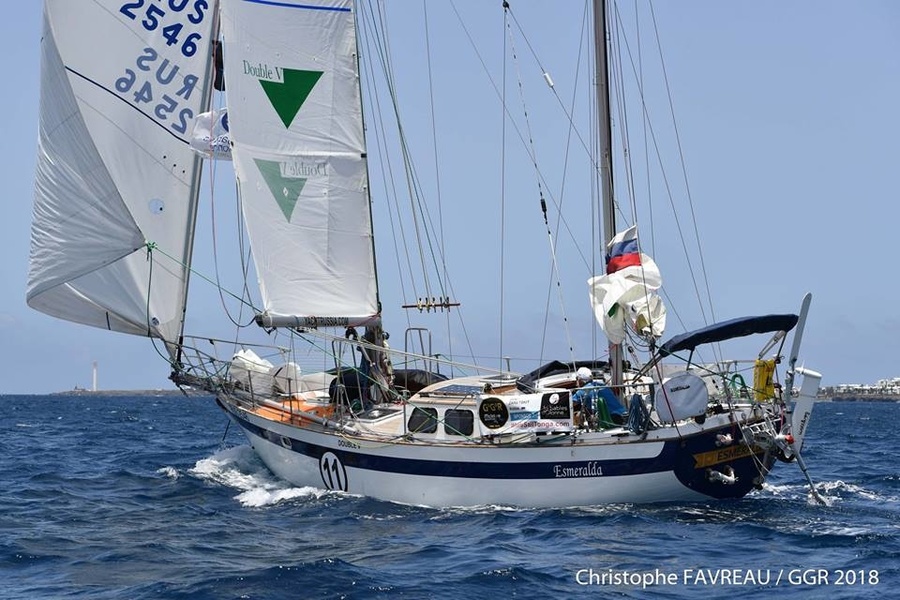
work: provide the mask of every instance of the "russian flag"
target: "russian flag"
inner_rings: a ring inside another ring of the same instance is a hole
[[[611,239],[607,246],[606,269],[606,273],[610,274],[630,266],[641,266],[641,260],[638,245],[636,225],[616,235]]]

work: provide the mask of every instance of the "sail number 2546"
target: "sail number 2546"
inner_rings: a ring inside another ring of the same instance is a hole
[[[198,54],[204,34],[198,30],[209,9],[208,0],[130,0],[120,6],[119,12],[136,23],[131,27],[153,33],[142,36],[147,44],[129,67],[115,81],[115,91],[137,105],[147,105],[154,118],[180,134],[185,134],[195,114],[188,102],[201,81],[195,70],[202,69],[207,59],[206,50]]]
[[[183,39],[180,38],[184,25],[181,21],[181,16],[185,16],[189,22],[195,25],[201,23],[209,7],[207,0],[168,0],[164,3],[159,0],[134,0],[121,6],[120,12],[132,20],[140,20],[141,25],[148,31],[155,31],[162,26],[161,33],[167,45],[172,46],[181,43],[181,51],[184,56],[190,57],[197,53],[197,43],[201,37],[200,32],[192,32]],[[172,19],[169,15],[183,12],[189,8],[189,12],[185,15],[179,15]]]
[[[148,46],[136,61],[137,70],[126,68],[124,75],[115,81],[116,91],[124,96],[130,93],[134,104],[150,104],[157,101],[153,109],[154,116],[161,121],[167,121],[179,106],[179,98],[187,101],[199,83],[199,77],[193,73],[178,76],[179,67],[164,59],[159,64],[155,64],[159,58],[158,52]],[[188,125],[193,119],[193,111],[189,108],[183,108],[177,112],[171,128],[180,133],[186,133]],[[154,83],[158,88],[167,89],[171,94],[163,93],[157,98],[154,92]],[[150,78],[138,82],[138,70],[150,74]]]

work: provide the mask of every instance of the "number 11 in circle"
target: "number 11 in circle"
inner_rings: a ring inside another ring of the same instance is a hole
[[[348,491],[348,482],[346,470],[338,457],[333,452],[325,452],[320,459],[320,472],[325,489],[331,490]]]

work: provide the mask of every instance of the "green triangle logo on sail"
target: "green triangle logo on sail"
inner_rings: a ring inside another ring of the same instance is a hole
[[[289,69],[282,69],[283,77],[283,82],[258,79],[276,112],[286,127],[289,128],[294,118],[317,82],[324,72],[319,71],[312,71]]]
[[[288,178],[283,176],[278,162],[255,159],[254,160],[267,185],[289,223],[292,214],[307,179],[303,178]]]

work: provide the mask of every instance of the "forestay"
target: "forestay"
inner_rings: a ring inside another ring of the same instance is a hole
[[[234,165],[264,304],[263,323],[269,325],[320,324],[336,325],[366,320],[377,314],[378,310],[354,22],[350,1],[257,3],[227,0],[221,1],[226,91]]]

